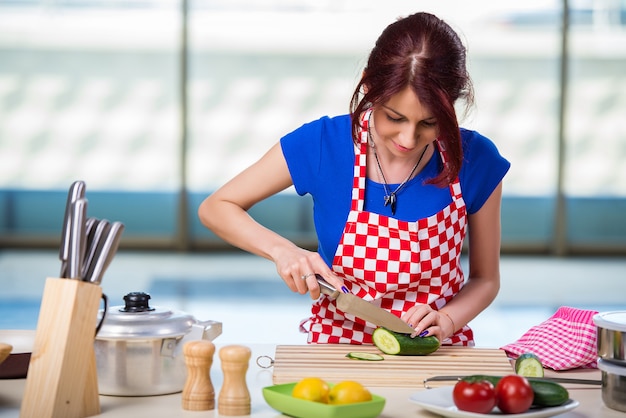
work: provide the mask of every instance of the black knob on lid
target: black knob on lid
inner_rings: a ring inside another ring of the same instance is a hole
[[[152,311],[155,309],[150,307],[148,302],[150,298],[150,295],[144,292],[132,292],[125,295],[124,298],[125,304],[124,308],[120,309],[121,312],[141,312]]]

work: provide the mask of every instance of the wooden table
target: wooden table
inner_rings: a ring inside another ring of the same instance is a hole
[[[146,397],[122,397],[100,396],[101,417],[131,418],[144,417],[154,418],[197,417],[219,417],[217,410],[196,412],[183,410],[181,406],[181,393],[169,395]],[[269,407],[262,397],[262,388],[273,384],[273,370],[260,368],[255,361],[260,356],[275,357],[276,345],[248,345],[253,351],[247,375],[247,382],[252,401],[252,417],[266,418],[271,417],[283,417],[283,415]],[[421,390],[428,390],[421,387],[411,387],[369,386],[370,391],[386,398],[386,406],[380,418],[401,418],[405,417],[418,418],[432,418],[437,417],[409,401],[411,394]],[[626,414],[610,409],[603,405],[600,386],[574,385],[566,385],[572,398],[580,402],[580,406],[572,411],[558,416],[562,418],[625,418]],[[19,417],[19,410],[26,379],[13,379],[11,380],[0,380],[0,418]],[[559,373],[548,371],[546,375],[591,379],[600,379],[599,370],[577,370]],[[211,377],[217,396],[222,383],[222,378],[218,355],[216,355],[211,370]]]

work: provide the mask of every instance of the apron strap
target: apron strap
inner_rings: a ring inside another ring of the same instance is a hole
[[[364,208],[365,192],[365,183],[367,175],[367,150],[369,138],[369,119],[373,109],[368,109],[361,115],[359,136],[360,142],[358,146],[355,146],[355,157],[353,183],[352,194],[351,211],[357,211],[362,212]]]

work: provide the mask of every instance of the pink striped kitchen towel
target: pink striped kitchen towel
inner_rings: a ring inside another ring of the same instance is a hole
[[[515,342],[501,347],[511,358],[516,358],[523,353],[532,352],[539,357],[544,367],[556,370],[566,370],[576,368],[597,368],[597,329],[592,318],[598,312],[587,310],[583,310],[570,307],[560,307],[552,317],[540,324],[531,328],[519,339]]]

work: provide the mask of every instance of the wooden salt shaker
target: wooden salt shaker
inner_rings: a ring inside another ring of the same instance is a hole
[[[213,361],[213,357],[215,350],[214,344],[208,340],[199,340],[186,343],[183,348],[188,374],[183,390],[182,397],[182,409],[195,411],[210,410],[215,409],[215,392],[210,377],[210,369]]]
[[[246,374],[248,367],[248,363],[251,356],[251,351],[248,347],[237,345],[229,345],[221,348],[219,354],[224,378],[223,383],[218,400],[218,411],[220,415],[233,416],[249,415],[251,410],[251,401],[249,392],[246,382]]]

